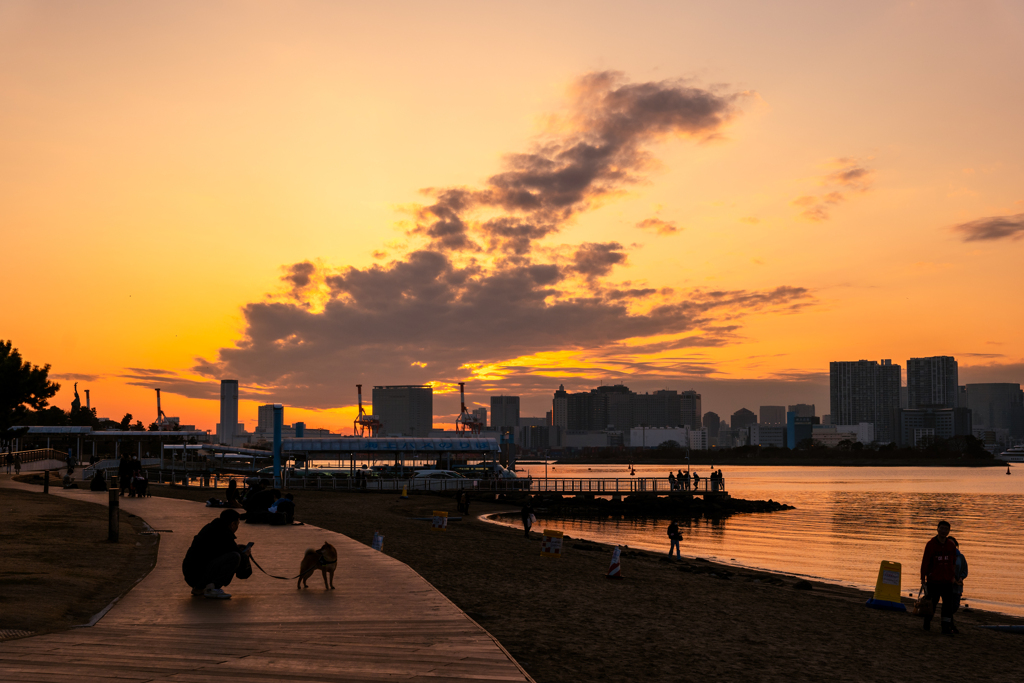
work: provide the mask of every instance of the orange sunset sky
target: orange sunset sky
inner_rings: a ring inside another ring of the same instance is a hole
[[[0,335],[63,384],[53,403],[68,409],[73,381],[88,389],[101,417],[155,419],[154,386],[164,389],[164,411],[207,430],[218,421],[218,379],[237,378],[244,389],[239,418],[251,429],[259,402],[283,402],[286,421],[347,430],[354,414],[355,384],[435,383],[435,423],[450,424],[459,406],[452,382],[467,380],[472,404],[486,405],[489,393],[521,394],[525,415],[543,415],[559,382],[574,391],[621,380],[635,390],[698,388],[705,408],[725,416],[742,407],[812,401],[828,413],[828,361],[955,355],[962,382],[1024,380],[1020,285],[1024,224],[1024,6],[1020,2],[465,2],[397,3],[287,2],[6,2],[0,3],[0,225],[3,285]]]

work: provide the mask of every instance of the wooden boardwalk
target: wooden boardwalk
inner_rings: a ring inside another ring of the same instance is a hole
[[[271,579],[257,570],[248,581],[235,580],[226,589],[234,598],[223,601],[192,597],[181,575],[180,564],[194,534],[220,511],[192,502],[159,498],[121,499],[122,508],[144,519],[162,534],[157,565],[139,585],[122,598],[95,626],[0,643],[0,679],[3,683],[65,681],[233,683],[240,681],[532,681],[494,638],[406,565],[345,536],[313,527],[274,527],[242,524],[237,536],[241,542],[254,541],[253,556],[268,572],[284,576],[295,576],[304,550],[328,541],[339,550],[339,567],[333,591],[325,591],[318,571],[309,581],[310,590],[297,591],[294,582]],[[104,503],[107,495],[81,491],[55,491],[51,493]],[[4,477],[3,485],[21,486]]]

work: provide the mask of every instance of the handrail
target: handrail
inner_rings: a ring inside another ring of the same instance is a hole
[[[612,495],[628,495],[642,493],[661,495],[685,494],[702,495],[709,493],[726,493],[724,480],[701,479],[695,488],[690,481],[681,486],[672,487],[666,479],[645,477],[616,479],[585,478],[487,479],[440,479],[418,478],[397,479],[379,478],[328,477],[311,477],[288,475],[285,482],[286,488],[305,489],[355,491],[400,491],[406,487],[409,491],[454,492],[465,490],[476,492],[506,492],[515,491],[537,493]]]
[[[42,460],[53,459],[62,461],[66,460],[68,453],[51,448],[34,449],[23,451],[17,451],[11,452],[11,456],[21,456],[21,463],[36,462]],[[3,451],[0,455],[6,460],[7,453]]]

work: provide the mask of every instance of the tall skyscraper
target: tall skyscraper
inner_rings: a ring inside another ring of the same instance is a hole
[[[221,380],[220,407],[220,431],[218,435],[220,443],[233,446],[233,440],[236,435],[238,420],[238,401],[239,389],[237,380]]]
[[[687,390],[680,393],[680,425],[688,427],[692,429],[700,429],[702,417],[701,395],[693,390]]]
[[[372,396],[372,412],[382,424],[380,431],[381,436],[397,435],[413,437],[428,437],[433,426],[432,386],[400,385],[396,386],[374,386]]]
[[[748,409],[742,408],[731,415],[731,428],[734,430],[741,429],[757,422],[757,415]]]
[[[901,367],[884,358],[880,363],[866,360],[830,363],[830,412],[832,425],[847,425],[868,422],[874,425],[875,439],[884,444],[896,441],[895,417],[900,405]]]
[[[934,408],[956,408],[958,393],[958,365],[955,358],[947,356],[935,356],[937,357],[912,358],[907,361],[907,407],[911,409]]]
[[[709,411],[703,415],[702,421],[703,427],[707,429],[710,438],[718,438],[721,422],[721,418],[717,413]]]
[[[815,404],[796,404],[788,406],[788,412],[793,412],[798,417],[804,418],[815,417],[816,415],[816,409]]]
[[[502,396],[492,396],[490,400],[491,404],[491,427],[500,430],[505,430],[519,426],[520,410],[520,396]]]
[[[975,428],[992,429],[1006,429],[1012,438],[1024,437],[1024,392],[1019,384],[1013,383],[966,384],[967,406],[972,410],[972,423]]]
[[[568,394],[564,389],[564,385],[560,385],[558,390],[554,394],[552,408],[552,418],[553,426],[560,427],[564,430],[568,428]]]
[[[759,413],[759,423],[763,425],[786,425],[786,406],[760,406]]]

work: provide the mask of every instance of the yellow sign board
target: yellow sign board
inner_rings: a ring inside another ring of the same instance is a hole
[[[562,551],[563,532],[552,530],[544,530],[542,535],[541,554],[542,557],[556,558],[561,557]]]
[[[433,511],[433,517],[432,528],[438,530],[446,530],[447,526],[448,511]]]
[[[867,606],[880,609],[904,611],[906,609],[901,600],[901,564],[897,562],[881,561],[876,586],[873,598],[868,601]]]

